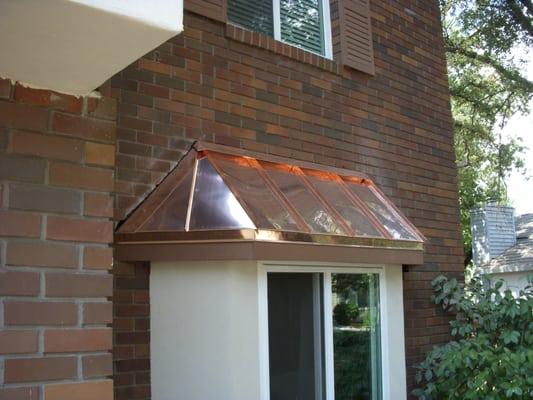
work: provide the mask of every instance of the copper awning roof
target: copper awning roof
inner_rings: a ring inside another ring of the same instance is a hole
[[[358,261],[361,254],[371,254],[363,259],[367,262],[421,263],[424,238],[419,232],[385,196],[369,178],[355,172],[261,154],[256,154],[233,148],[197,142],[177,166],[119,228],[115,238],[118,259],[144,260],[215,259],[273,259],[271,252],[276,247],[280,259],[303,260],[302,256],[312,254],[317,261]],[[317,245],[332,254],[322,258]]]

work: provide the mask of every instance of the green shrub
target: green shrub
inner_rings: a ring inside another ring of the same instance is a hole
[[[341,302],[336,305],[333,310],[333,315],[334,321],[336,325],[345,326],[349,326],[355,321],[357,317],[359,312],[359,308],[354,304],[345,302]]]
[[[533,290],[531,283],[516,299],[509,290],[502,292],[502,282],[497,282],[493,289],[483,285],[480,279],[475,276],[465,288],[454,279],[450,280],[443,276],[438,276],[432,283],[435,294],[432,299],[447,311],[455,312],[455,317],[451,322],[451,333],[453,340],[444,345],[436,347],[428,353],[425,360],[417,366],[416,380],[419,387],[412,393],[421,400],[461,399],[482,399],[486,400],[509,399],[533,399]]]
[[[371,385],[371,339],[369,331],[346,331],[336,330],[334,334],[334,351],[335,373],[335,398],[342,400],[350,400],[371,399],[372,386]]]

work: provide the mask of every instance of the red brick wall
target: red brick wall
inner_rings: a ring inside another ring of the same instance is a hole
[[[119,220],[139,202],[172,167],[192,141],[198,138],[257,151],[351,169],[367,173],[428,238],[424,266],[404,268],[407,365],[412,366],[432,344],[445,340],[448,329],[446,320],[430,302],[430,281],[439,272],[461,275],[463,269],[450,109],[437,1],[423,2],[412,0],[391,1],[373,0],[371,4],[376,73],[374,77],[353,71],[338,74],[339,66],[283,47],[268,50],[248,43],[265,43],[258,35],[240,35],[220,23],[188,13],[185,17],[185,31],[131,65],[112,79],[113,95],[118,101],[116,216]],[[115,363],[117,393],[134,393],[137,386],[143,389],[130,398],[150,398],[146,380],[136,385],[135,370],[146,378],[147,358],[144,346],[139,356],[132,350],[137,343],[148,344],[148,325],[132,327],[131,317],[117,303],[115,321],[124,320],[124,329],[132,335],[115,333],[115,347],[127,349]],[[149,281],[144,268],[124,267],[123,271],[140,285],[139,292],[144,294]],[[130,306],[137,290],[116,275],[115,290],[133,291],[125,300]],[[142,308],[141,321],[147,320],[146,308]],[[126,375],[125,364],[133,369]],[[409,382],[413,372],[409,369]]]
[[[112,295],[111,259],[112,225],[115,150],[116,108],[114,99],[82,99],[42,90],[27,89],[0,79],[0,400],[35,400],[112,399],[111,319],[112,311],[108,298]]]
[[[114,313],[113,327],[114,343],[113,353],[114,357],[114,366],[115,400],[142,399],[150,398],[150,369],[149,328],[150,324],[149,315],[149,296],[148,289],[149,266],[144,264],[136,264],[116,263],[113,269],[114,277],[114,291],[113,295]]]

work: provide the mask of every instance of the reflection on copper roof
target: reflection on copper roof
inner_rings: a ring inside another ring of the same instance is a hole
[[[313,237],[315,242],[351,243],[350,238],[366,239],[360,243],[384,243],[411,242],[419,244],[425,240],[415,227],[407,220],[369,179],[353,172],[271,156],[248,153],[242,150],[200,143],[193,147],[177,166],[154,191],[132,214],[118,230],[119,241],[141,240],[146,242],[153,238],[172,238],[172,232],[176,233],[175,240],[196,240],[224,237],[223,232],[255,230],[255,240],[277,240],[287,237],[303,239]],[[213,235],[214,230],[220,233]]]

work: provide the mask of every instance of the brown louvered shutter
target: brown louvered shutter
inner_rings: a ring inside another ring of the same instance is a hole
[[[373,75],[374,73],[374,65],[373,46],[371,29],[369,0],[339,0],[339,15],[341,54],[341,61],[343,65]]]
[[[193,12],[197,14],[202,15],[209,18],[223,22],[227,22],[227,13],[226,0],[184,0],[184,6],[185,10]]]

